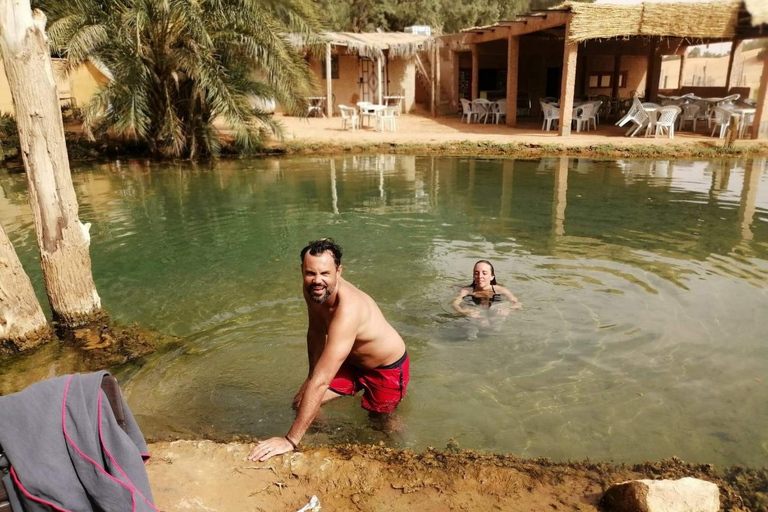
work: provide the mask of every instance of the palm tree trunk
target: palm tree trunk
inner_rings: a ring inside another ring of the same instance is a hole
[[[75,327],[89,322],[100,315],[100,299],[96,290],[91,271],[88,228],[78,220],[78,206],[71,177],[62,121],[45,29],[46,16],[39,10],[31,11],[29,0],[0,0],[0,44],[7,77],[14,104],[20,140],[20,147],[29,186],[29,195],[41,257],[46,289],[55,319],[65,327]]]
[[[50,330],[43,312],[35,294],[31,282],[23,269],[15,251],[1,224],[0,227],[0,354],[20,351],[32,348],[41,343],[50,339]]]

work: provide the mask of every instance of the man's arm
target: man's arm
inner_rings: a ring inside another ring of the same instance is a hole
[[[305,384],[296,417],[291,428],[285,437],[275,437],[259,443],[250,453],[248,459],[264,461],[274,456],[289,452],[300,442],[319,410],[324,395],[334,377],[343,363],[348,357],[353,346],[357,332],[358,322],[356,317],[338,310],[334,319],[328,331],[327,341],[320,357]]]
[[[314,369],[323,352],[326,341],[326,330],[323,319],[320,315],[309,308],[308,314],[307,347],[309,367],[308,374],[308,379],[312,374]]]

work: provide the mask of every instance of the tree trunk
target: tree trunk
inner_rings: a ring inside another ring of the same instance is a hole
[[[35,225],[47,293],[56,321],[65,327],[74,327],[85,324],[100,315],[100,300],[93,281],[89,251],[88,225],[83,225],[78,219],[78,206],[71,177],[62,121],[45,28],[46,16],[39,10],[31,11],[29,0],[0,0],[0,20],[2,55],[14,105],[20,140],[20,147],[29,186],[29,197]]]
[[[42,342],[50,339],[50,330],[43,312],[35,294],[31,282],[23,269],[15,251],[1,224],[0,227],[0,354],[20,351],[32,348]]]

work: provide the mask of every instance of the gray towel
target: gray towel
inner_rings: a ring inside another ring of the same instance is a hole
[[[100,387],[102,379],[107,372],[63,376],[36,383],[20,392],[0,398],[0,444],[12,464],[14,480],[19,487],[19,497],[27,512],[50,512],[52,506],[67,511],[147,512],[155,510],[144,462],[149,457],[146,443],[127,405],[123,402],[127,424],[125,432],[117,423],[107,400]]]

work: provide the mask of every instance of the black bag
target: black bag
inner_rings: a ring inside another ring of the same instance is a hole
[[[16,491],[10,473],[11,462],[5,456],[1,445],[0,448],[0,512],[24,512],[16,495]],[[106,396],[119,426],[124,430],[126,426],[125,414],[122,405],[120,389],[116,379],[110,375],[105,375],[102,380],[101,387]]]

